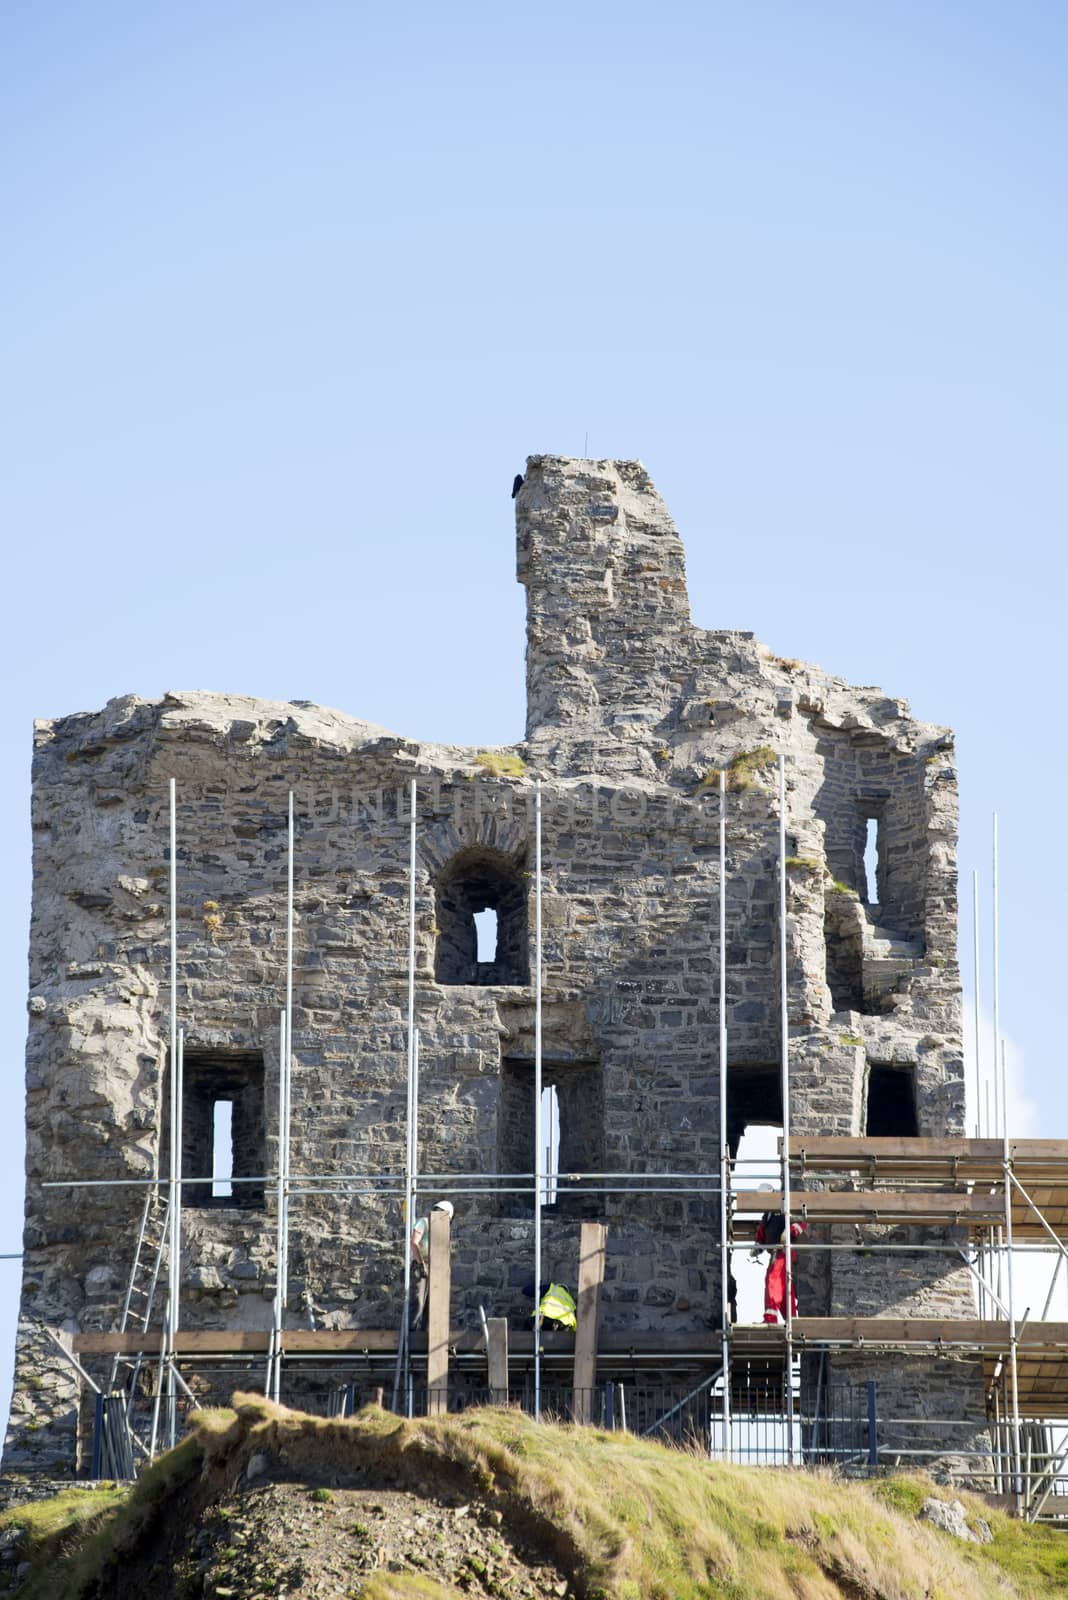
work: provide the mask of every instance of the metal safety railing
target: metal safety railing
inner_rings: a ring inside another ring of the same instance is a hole
[[[731,1382],[731,1460],[753,1465],[786,1465],[791,1459],[803,1466],[878,1467],[875,1385],[829,1384],[818,1398],[818,1410],[795,1404],[792,1414],[784,1408],[782,1383],[748,1380]],[[587,1389],[542,1384],[540,1393],[541,1419],[566,1423],[583,1422],[611,1430],[624,1430],[671,1445],[722,1457],[720,1432],[722,1376],[717,1374],[697,1387],[612,1381]],[[505,1403],[533,1416],[536,1402],[532,1383],[509,1388],[506,1398],[485,1388],[452,1388],[446,1397],[424,1387],[413,1388],[400,1409],[417,1418],[445,1411],[452,1415],[479,1406]],[[349,1417],[371,1401],[382,1404],[389,1394],[380,1386],[352,1384],[330,1390],[325,1403],[328,1416]]]
[[[733,1372],[730,1384],[730,1426],[726,1448],[721,1425],[723,1378],[719,1370],[696,1387],[612,1380],[588,1389],[543,1382],[536,1392],[532,1374],[503,1393],[480,1385],[452,1385],[446,1394],[422,1385],[412,1387],[396,1408],[390,1407],[391,1386],[372,1379],[329,1387],[301,1398],[306,1409],[345,1419],[372,1402],[414,1417],[454,1414],[493,1404],[506,1404],[546,1422],[583,1423],[626,1432],[745,1466],[822,1468],[855,1477],[935,1468],[974,1489],[1012,1499],[1019,1490],[1026,1518],[1068,1525],[1068,1427],[1026,1426],[1018,1474],[1014,1442],[1005,1429],[984,1422],[883,1414],[876,1382],[839,1382],[793,1388],[787,1403],[781,1381],[772,1373]],[[97,1395],[92,1454],[93,1477],[129,1480],[144,1463],[147,1451],[133,1447],[149,1428],[154,1397],[143,1393],[133,1402],[118,1392]],[[184,1435],[195,1401],[185,1393],[176,1400],[176,1432]]]

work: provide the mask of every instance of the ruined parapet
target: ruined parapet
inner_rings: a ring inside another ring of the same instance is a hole
[[[284,997],[286,805],[293,789],[297,820],[292,1171],[336,1178],[291,1211],[291,1322],[319,1327],[398,1326],[405,1229],[399,1206],[374,1180],[403,1170],[407,975],[408,785],[417,780],[416,1018],[421,1038],[421,1171],[446,1188],[448,1174],[528,1171],[533,1110],[533,800],[540,778],[544,827],[544,1078],[560,1108],[560,1172],[715,1173],[718,1163],[718,771],[728,774],[727,937],[730,1134],[780,1119],[776,753],[787,755],[788,943],[792,1126],[797,1133],[964,1133],[964,1087],[955,945],[955,780],[949,734],[913,719],[904,703],[772,653],[747,633],[700,630],[690,620],[681,540],[642,465],[533,456],[517,504],[519,574],[528,595],[528,739],[507,752],[487,753],[406,740],[332,710],[202,692],[116,700],[101,712],[39,725],[34,770],[34,889],[27,1092],[27,1223],[16,1395],[5,1462],[51,1472],[70,1447],[70,1395],[41,1388],[38,1326],[99,1331],[115,1326],[134,1249],[141,1189],[46,1190],[45,1179],[167,1176],[167,786],[178,783],[179,1012],[187,1036],[184,1176],[205,1177],[214,1105],[232,1104],[237,1177],[277,1170],[278,1012]],[[545,1274],[572,1280],[580,1217],[610,1223],[603,1319],[608,1331],[706,1336],[719,1311],[718,1200],[714,1194],[599,1194],[576,1186],[545,1212]],[[208,1329],[269,1328],[274,1284],[274,1195],[270,1183],[215,1195],[208,1184],[188,1194],[183,1251],[183,1325]],[[479,1305],[528,1323],[533,1230],[529,1195],[463,1195],[454,1229],[453,1318],[476,1326]],[[935,1254],[851,1255],[807,1256],[801,1274],[805,1310],[951,1315],[971,1310],[966,1273]],[[975,1364],[956,1362],[944,1403],[951,1418],[982,1415]],[[891,1358],[880,1369],[885,1395],[908,1397],[931,1363]],[[472,918],[486,907],[497,911],[497,952],[479,961]],[[862,862],[869,821],[878,824],[879,870],[869,886]]]
[[[638,462],[577,461],[558,457],[529,457],[525,481],[517,500],[517,573],[527,592],[527,737],[535,748],[560,738],[570,741],[610,736],[626,740],[633,729],[635,746],[672,718],[680,686],[690,668],[692,638],[682,542],[645,468]]]

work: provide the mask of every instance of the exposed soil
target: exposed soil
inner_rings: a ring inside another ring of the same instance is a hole
[[[170,1555],[172,1588],[152,1591],[182,1600],[274,1600],[282,1596],[358,1598],[374,1571],[418,1572],[470,1594],[529,1600],[575,1595],[564,1574],[537,1549],[506,1529],[499,1512],[447,1493],[429,1499],[407,1491],[346,1488],[310,1489],[305,1485],[260,1480],[208,1506]],[[136,1593],[148,1574],[116,1574],[122,1592]]]

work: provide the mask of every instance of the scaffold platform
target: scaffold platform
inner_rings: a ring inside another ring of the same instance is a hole
[[[799,1317],[791,1323],[795,1351],[834,1349],[982,1355],[988,1385],[1011,1348],[1007,1323],[995,1320]],[[1068,1323],[1025,1323],[1017,1332],[1020,1413],[1029,1417],[1068,1418]],[[598,1342],[598,1362],[657,1359],[717,1363],[721,1354],[718,1335],[601,1332]],[[282,1354],[288,1357],[353,1359],[368,1356],[396,1356],[397,1330],[358,1328],[337,1330],[285,1330],[282,1336]],[[174,1335],[174,1356],[187,1361],[248,1358],[268,1354],[270,1330],[183,1330]],[[73,1354],[82,1357],[160,1355],[161,1333],[86,1333],[73,1335]],[[730,1340],[732,1361],[781,1360],[786,1337],[783,1325],[735,1325]],[[453,1329],[449,1339],[451,1353],[474,1356],[484,1349],[483,1335],[477,1330]],[[545,1355],[569,1356],[574,1352],[574,1334],[545,1331],[539,1344]],[[510,1351],[516,1357],[533,1356],[534,1336],[529,1329],[510,1334]],[[413,1358],[426,1353],[427,1335],[415,1333],[410,1337]]]
[[[1068,1243],[1068,1140],[1043,1139],[822,1137],[796,1136],[789,1140],[788,1157],[791,1170],[799,1180],[848,1177],[868,1187],[833,1191],[791,1190],[791,1204],[816,1221],[887,1222],[966,1226],[978,1232],[1005,1225],[1005,1187],[1010,1186],[1012,1233],[1019,1242],[1053,1239]],[[739,1210],[765,1210],[770,1196],[736,1195]]]

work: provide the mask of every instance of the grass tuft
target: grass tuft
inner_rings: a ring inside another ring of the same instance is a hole
[[[473,756],[471,763],[488,775],[496,777],[522,777],[526,772],[526,764],[522,758],[517,755],[500,752],[484,751]]]
[[[770,746],[762,746],[751,750],[739,752],[728,762],[725,768],[727,790],[733,793],[742,792],[754,786],[757,773],[777,761],[776,752]],[[713,768],[705,772],[694,789],[694,794],[701,794],[719,785],[720,768]]]
[[[472,1591],[463,1591],[430,1578],[411,1573],[398,1573],[380,1572],[373,1575],[369,1581],[359,1592],[362,1600],[465,1600],[465,1595]]]
[[[126,1485],[108,1484],[89,1489],[78,1488],[64,1491],[48,1499],[36,1501],[12,1508],[0,1514],[0,1532],[16,1529],[21,1531],[19,1559],[29,1561],[31,1569],[24,1595],[34,1595],[35,1575],[48,1568],[62,1555],[73,1551],[87,1539],[91,1531],[126,1501],[129,1491]]]

